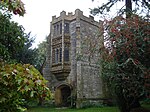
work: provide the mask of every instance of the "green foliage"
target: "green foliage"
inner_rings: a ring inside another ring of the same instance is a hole
[[[35,63],[36,58],[35,58],[37,55],[37,49],[35,48],[31,48],[33,41],[34,43],[34,38],[31,38],[31,33],[26,34],[25,32],[24,34],[24,30],[23,26],[18,25],[18,23],[11,21],[10,17],[12,16],[8,14],[0,15],[0,48],[0,58],[8,62],[16,62],[20,63],[29,64],[27,63],[34,65]]]
[[[24,44],[22,48],[15,54],[14,55],[14,60],[15,58],[16,62],[21,63],[35,65],[36,61],[37,61],[35,57],[39,56],[37,54],[37,48],[32,48],[32,43],[34,42],[34,38],[31,38],[31,34],[30,36],[31,33],[27,34],[29,35],[26,35]]]
[[[15,54],[23,47],[25,40],[25,36],[24,29],[23,27],[18,25],[19,24],[12,21],[13,22],[11,22],[9,17],[6,15],[4,15],[0,14],[0,58],[2,58],[4,60],[8,60],[13,59]]]
[[[40,72],[41,70],[46,58],[46,51],[47,43],[48,42],[45,41],[41,42],[38,46],[37,51],[37,55],[35,59],[36,59],[35,64],[35,66]]]
[[[1,65],[0,72],[0,111],[3,112],[21,112],[25,110],[26,109],[22,106],[26,104],[24,103],[29,100],[35,99],[39,100],[40,99],[44,100],[48,100],[51,98],[51,94],[49,89],[46,84],[47,81],[43,78],[39,72],[31,65],[27,64],[21,65],[23,64],[6,64],[2,62],[0,62],[0,67]]]

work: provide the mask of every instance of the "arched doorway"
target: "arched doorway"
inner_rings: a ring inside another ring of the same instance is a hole
[[[71,90],[70,86],[66,85],[61,85],[57,87],[55,91],[55,102],[56,106],[60,106],[69,107],[71,104],[71,99],[70,101],[71,95]]]

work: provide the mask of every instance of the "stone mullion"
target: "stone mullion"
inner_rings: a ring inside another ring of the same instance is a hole
[[[65,48],[64,43],[64,18],[62,21],[62,70],[64,67],[64,46]]]

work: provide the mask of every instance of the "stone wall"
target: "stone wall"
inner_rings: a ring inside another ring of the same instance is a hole
[[[93,19],[89,18],[89,19],[85,17],[81,17],[80,20],[80,32],[78,36],[77,34],[77,44],[76,48],[77,62],[77,97],[79,102],[80,103],[76,105],[80,107],[82,106],[82,100],[84,103],[86,98],[88,100],[86,101],[92,100],[95,102],[96,99],[99,99],[103,97],[102,87],[101,72],[101,65],[99,64],[100,62],[101,57],[99,49],[102,44],[101,40],[102,40],[103,36],[99,37],[99,26],[103,24],[97,22],[97,25],[96,23]],[[79,59],[78,57],[79,55]]]

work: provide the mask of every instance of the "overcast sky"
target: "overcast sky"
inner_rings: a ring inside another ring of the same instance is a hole
[[[99,6],[104,2],[102,1],[107,1],[105,0],[95,0],[95,2],[92,2],[92,0],[22,0],[25,5],[26,13],[23,18],[15,15],[13,18],[13,20],[17,22],[25,28],[26,33],[30,32],[31,31],[32,36],[35,36],[35,42],[34,46],[35,46],[39,43],[43,41],[45,38],[50,32],[50,23],[52,19],[52,16],[56,15],[58,17],[61,11],[66,11],[66,13],[71,12],[75,13],[74,12],[76,8],[77,10],[77,8],[83,11],[83,13],[85,16],[89,16],[91,14],[89,13],[90,9],[88,8],[93,8]],[[97,16],[96,20],[100,19]]]

